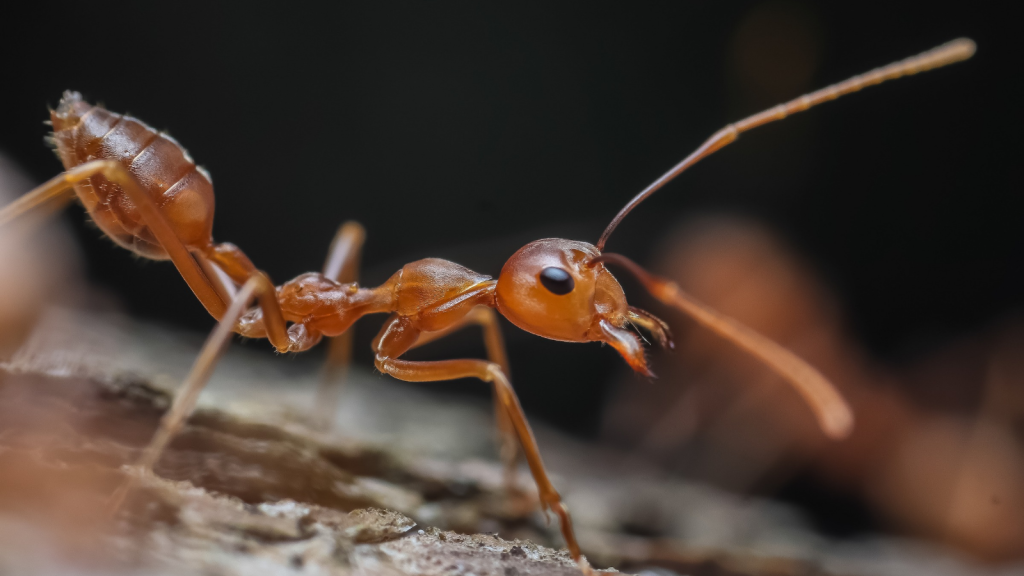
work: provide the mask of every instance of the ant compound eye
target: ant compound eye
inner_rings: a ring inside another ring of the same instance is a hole
[[[563,269],[556,267],[546,267],[540,273],[539,278],[542,285],[551,292],[557,295],[564,295],[569,293],[575,288],[575,283],[571,275]]]

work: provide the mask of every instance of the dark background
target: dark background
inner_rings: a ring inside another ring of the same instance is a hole
[[[42,144],[47,111],[67,88],[171,132],[213,176],[218,196],[215,239],[236,243],[278,282],[321,266],[330,239],[342,220],[358,219],[368,230],[363,279],[370,284],[382,281],[406,262],[429,256],[448,258],[493,276],[512,252],[530,240],[550,236],[596,241],[605,224],[630,197],[726,123],[790,97],[964,36],[976,39],[980,50],[972,61],[866,91],[752,133],[695,168],[629,216],[608,247],[648,262],[662,237],[681,219],[695,213],[728,212],[753,217],[779,231],[839,294],[851,329],[876,357],[897,366],[1021,309],[1024,291],[1024,217],[1020,209],[1021,20],[1016,8],[984,3],[749,2],[599,3],[376,2],[281,6],[179,2],[29,3],[3,9],[0,149],[40,182],[59,172],[60,164]],[[506,325],[514,378],[528,411],[580,436],[594,435],[607,386],[627,368],[608,348],[545,341]],[[84,247],[90,280],[114,293],[135,316],[205,331],[213,324],[169,264],[142,262],[107,242],[74,208],[65,215]],[[423,352],[427,356],[483,354],[475,333]],[[370,365],[368,342],[380,321],[368,318],[358,329],[359,363]],[[454,385],[465,392],[483,389],[467,383]]]

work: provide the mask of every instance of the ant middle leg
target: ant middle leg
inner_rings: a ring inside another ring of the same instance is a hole
[[[495,362],[472,359],[433,361],[419,361],[399,360],[400,356],[416,345],[422,333],[408,317],[393,315],[384,326],[375,340],[375,365],[381,371],[403,381],[416,382],[444,381],[462,378],[475,378],[493,385],[496,394],[511,421],[538,489],[540,499],[543,509],[552,511],[558,516],[562,534],[571,555],[586,574],[593,574],[577,543],[569,511],[551,482],[544,465],[535,438],[517,397],[503,368]]]
[[[483,331],[484,341],[489,361],[500,366],[506,376],[510,375],[510,371],[507,352],[498,321],[498,316],[494,309],[484,306],[476,306],[456,323],[440,331],[422,333],[412,347],[418,347],[442,338],[454,332],[473,324],[479,325]],[[504,481],[506,490],[511,494],[518,492],[516,485],[516,474],[520,454],[515,430],[509,415],[502,402],[499,394],[495,393],[493,397],[495,423],[498,433],[498,444],[499,452],[504,468]]]
[[[313,426],[324,431],[330,428],[337,410],[341,391],[344,387],[352,357],[354,331],[351,327],[339,335],[329,339],[327,355],[320,377],[312,417]],[[348,221],[341,225],[333,238],[323,270],[323,276],[341,283],[352,283],[358,281],[359,266],[362,247],[365,240],[365,230],[358,222]]]

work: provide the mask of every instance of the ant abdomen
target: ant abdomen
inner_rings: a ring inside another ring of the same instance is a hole
[[[203,250],[210,247],[214,209],[214,195],[210,178],[175,140],[132,117],[118,114],[85,102],[79,93],[67,91],[56,109],[51,111],[54,145],[66,170],[94,160],[114,160],[125,166],[154,200],[186,247],[193,250]],[[154,259],[167,259],[167,253],[144,222],[137,209],[121,188],[101,175],[97,175],[75,186],[76,193],[97,225],[118,244],[142,256]]]

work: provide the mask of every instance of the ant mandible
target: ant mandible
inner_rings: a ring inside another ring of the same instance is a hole
[[[673,282],[653,275],[622,255],[603,252],[609,236],[631,210],[687,168],[737,139],[738,134],[875,84],[965,60],[973,55],[976,46],[970,39],[958,39],[931,50],[800,97],[722,128],[690,155],[633,198],[613,219],[596,244],[560,239],[543,239],[527,244],[508,259],[496,280],[443,259],[425,259],[406,265],[378,288],[361,287],[355,282],[364,232],[358,224],[346,223],[337,232],[322,273],[305,273],[277,288],[235,245],[212,242],[214,195],[209,175],[197,166],[177,142],[137,120],[86,103],[77,92],[66,92],[56,110],[52,110],[53,142],[66,171],[0,210],[0,225],[33,209],[58,207],[77,196],[100,229],[120,245],[146,258],[171,260],[201,303],[218,322],[150,443],[136,463],[141,474],[131,475],[112,497],[111,509],[116,511],[137,477],[150,473],[161,454],[187,418],[233,333],[269,340],[279,353],[309,350],[324,337],[336,337],[342,351],[329,356],[347,362],[351,325],[365,314],[391,314],[372,343],[377,369],[401,380],[420,382],[472,377],[494,385],[503,459],[508,467],[515,466],[517,438],[538,488],[541,506],[557,515],[570,553],[585,573],[592,573],[576,542],[568,510],[548,477],[537,444],[511,384],[495,310],[520,328],[545,338],[570,342],[603,342],[611,345],[636,372],[650,376],[640,339],[626,328],[631,324],[645,329],[663,346],[672,346],[667,324],[648,312],[628,305],[623,290],[605,265],[614,264],[633,274],[657,300],[684,313],[756,357],[790,382],[809,404],[825,434],[836,439],[846,436],[853,426],[853,415],[842,397],[819,372],[777,344],[689,297]],[[489,360],[410,361],[400,358],[409,350],[473,323],[482,326]]]

